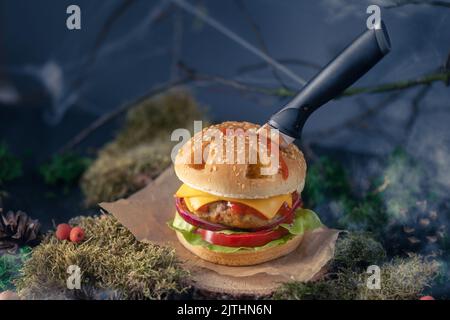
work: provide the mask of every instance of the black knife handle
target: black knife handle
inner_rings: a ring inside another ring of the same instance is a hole
[[[390,40],[385,26],[382,21],[379,29],[369,29],[363,33],[323,68],[313,79],[308,82],[298,95],[293,98],[284,108],[272,116],[268,122],[270,126],[293,138],[300,139],[303,127],[307,119],[315,110],[340,94],[362,76],[366,73],[386,55],[390,50]]]

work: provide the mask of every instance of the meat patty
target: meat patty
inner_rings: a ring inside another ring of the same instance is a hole
[[[202,219],[210,222],[225,225],[230,227],[230,228],[247,229],[261,228],[269,225],[276,220],[280,219],[282,215],[278,213],[271,219],[266,219],[264,216],[255,214],[241,214],[233,212],[229,205],[227,201],[217,201],[208,205],[208,210],[206,211],[198,210],[193,213]]]

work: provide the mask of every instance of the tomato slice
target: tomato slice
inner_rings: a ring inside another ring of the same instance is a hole
[[[244,214],[246,210],[246,206],[242,204],[233,202],[228,202],[228,205],[233,213],[236,214]]]
[[[252,247],[263,246],[269,242],[280,238],[289,233],[287,229],[281,228],[274,229],[268,230],[264,230],[255,232],[241,233],[228,234],[199,228],[195,231],[202,236],[202,239],[212,244],[230,247]]]
[[[206,204],[197,209],[197,211],[205,213],[209,212],[209,206],[210,205]]]

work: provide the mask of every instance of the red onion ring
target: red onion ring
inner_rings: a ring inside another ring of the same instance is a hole
[[[181,198],[176,197],[176,208],[181,217],[187,222],[192,225],[203,228],[208,230],[215,231],[230,229],[229,227],[219,224],[209,222],[200,218],[194,214],[185,209],[182,202]]]
[[[271,223],[258,228],[246,229],[242,229],[232,228],[228,226],[223,225],[210,222],[202,219],[197,216],[186,209],[182,202],[182,198],[176,197],[176,207],[177,211],[184,220],[190,224],[201,228],[213,231],[228,230],[235,230],[253,232],[271,229],[283,223],[291,223],[295,215],[295,210],[302,205],[302,199],[298,196],[293,204],[291,210],[286,214],[281,216],[275,220],[274,219]]]

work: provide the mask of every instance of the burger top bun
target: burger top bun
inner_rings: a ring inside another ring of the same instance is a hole
[[[291,193],[295,191],[301,192],[304,186],[306,167],[305,159],[302,153],[295,145],[291,144],[285,149],[280,148],[279,153],[281,157],[278,168],[271,166],[270,157],[266,157],[263,163],[255,161],[255,153],[249,151],[257,139],[256,135],[242,134],[244,132],[257,132],[259,125],[247,122],[224,122],[204,129],[198,133],[180,148],[175,159],[175,171],[180,180],[191,187],[217,196],[246,199],[256,199]],[[234,153],[234,161],[225,160],[227,152]],[[220,148],[222,148],[222,163],[219,159]],[[252,150],[261,150],[258,143]],[[263,175],[261,170],[267,170],[272,167],[272,171],[267,171]],[[272,148],[277,147],[277,143],[271,143]],[[234,134],[230,134],[230,129],[234,130]],[[201,150],[204,155],[202,161]],[[258,151],[256,157],[260,158]],[[222,139],[217,139],[218,135]],[[197,159],[195,153],[197,149]],[[265,154],[269,155],[269,151]]]

